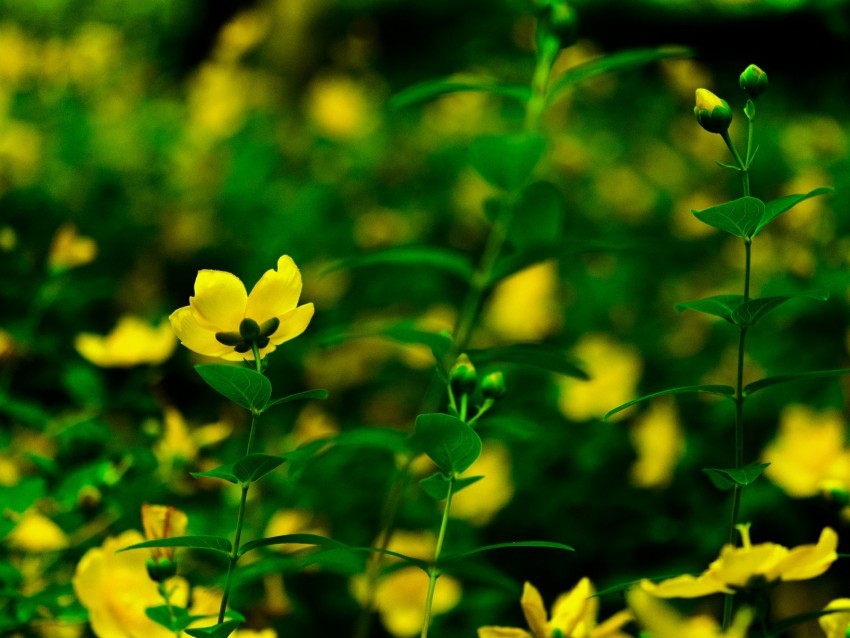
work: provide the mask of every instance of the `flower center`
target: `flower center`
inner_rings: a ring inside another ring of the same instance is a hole
[[[228,346],[232,346],[237,353],[249,353],[255,344],[259,350],[269,345],[269,338],[279,327],[280,321],[276,316],[260,324],[255,320],[246,317],[240,323],[238,332],[216,332],[215,337],[218,342]]]

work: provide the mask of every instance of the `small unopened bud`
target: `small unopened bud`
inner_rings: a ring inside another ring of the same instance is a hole
[[[90,485],[86,485],[78,492],[77,499],[77,505],[85,515],[89,516],[93,514],[99,509],[102,502],[102,495],[99,489]]]
[[[151,557],[146,560],[146,566],[149,577],[154,581],[158,583],[164,582],[176,575],[177,569],[176,563],[166,558],[157,558]]]
[[[698,122],[706,131],[721,134],[727,132],[732,120],[732,112],[727,102],[706,89],[702,88],[696,90],[696,104],[694,108],[694,114]]]
[[[480,385],[482,394],[485,399],[497,400],[504,396],[506,392],[506,388],[504,376],[501,371],[496,371],[488,374],[483,378]]]
[[[477,383],[477,373],[472,363],[466,354],[461,354],[457,359],[450,371],[449,376],[452,390],[458,393],[465,394],[470,394],[475,390]]]
[[[741,74],[739,80],[741,88],[745,91],[750,98],[754,100],[767,90],[768,86],[768,76],[761,68],[751,63]]]
[[[575,43],[578,37],[578,17],[572,6],[564,0],[544,0],[540,4],[538,11],[538,28],[537,40],[540,48],[542,38],[553,38],[558,41],[559,48],[565,48]]]

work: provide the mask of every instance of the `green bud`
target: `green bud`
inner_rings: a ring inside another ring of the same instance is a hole
[[[482,394],[485,399],[497,400],[504,396],[506,392],[506,388],[504,376],[501,371],[496,371],[488,374],[483,378],[480,385]]]
[[[177,569],[176,563],[166,558],[156,558],[152,557],[147,559],[146,566],[149,577],[154,581],[159,583],[164,582],[176,575]]]
[[[694,108],[694,114],[698,122],[706,131],[721,134],[727,132],[732,120],[732,112],[727,102],[706,89],[702,88],[696,90],[696,104]]]
[[[750,98],[754,100],[767,90],[768,86],[768,76],[761,68],[751,63],[741,74],[739,80],[741,88],[747,93]]]
[[[544,49],[548,40],[556,40],[559,49],[570,46],[578,40],[578,17],[572,6],[565,0],[542,0],[538,5],[537,15],[538,21],[536,37],[538,49]]]
[[[477,373],[472,363],[466,354],[461,354],[457,359],[450,371],[449,376],[452,390],[458,393],[465,394],[470,394],[475,390],[477,383]]]

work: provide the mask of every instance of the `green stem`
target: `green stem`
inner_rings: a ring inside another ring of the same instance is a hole
[[[429,584],[425,607],[425,615],[420,638],[427,638],[431,622],[433,601],[437,579],[439,578],[440,574],[438,566],[446,533],[450,509],[452,501],[455,478],[454,473],[450,479],[441,524],[434,555],[433,563],[430,568],[429,573]]]
[[[459,415],[460,420],[466,422],[467,418],[468,407],[468,403],[469,395],[464,392],[461,397],[461,403]]]
[[[166,606],[173,626],[176,619],[170,600],[170,595],[164,583],[160,582],[158,585],[158,590],[165,603],[165,607]],[[176,638],[181,638],[182,631],[178,630],[174,630]]]
[[[482,416],[494,405],[495,400],[487,398],[475,416],[465,422],[471,426]]]
[[[728,131],[724,131],[721,135],[739,167],[741,173],[744,196],[750,196],[749,169],[748,164],[744,162],[737,150],[728,133]],[[748,156],[749,152],[750,141],[748,141]]]

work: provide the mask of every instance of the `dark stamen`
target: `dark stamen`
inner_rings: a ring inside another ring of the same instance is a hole
[[[241,321],[239,328],[239,331],[242,337],[247,340],[251,340],[260,335],[260,328],[257,322],[250,318],[246,318]]]
[[[243,337],[239,333],[233,332],[217,332],[215,335],[216,340],[220,343],[224,345],[231,346],[237,346],[243,341]]]
[[[280,324],[280,320],[276,317],[274,317],[262,323],[259,328],[259,337],[268,337],[272,335],[278,328]]]

